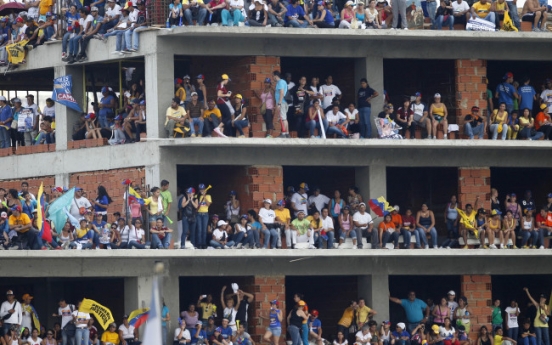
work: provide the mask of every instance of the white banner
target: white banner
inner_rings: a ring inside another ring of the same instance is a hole
[[[33,128],[34,122],[34,114],[32,109],[28,108],[22,108],[18,115],[18,123],[17,121],[18,132],[31,132]]]
[[[495,23],[490,22],[486,20],[477,17],[474,19],[470,19],[467,24],[466,26],[466,30],[473,31],[495,31],[496,29]]]

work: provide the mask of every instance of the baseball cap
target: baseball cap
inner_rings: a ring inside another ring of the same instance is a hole
[[[438,334],[439,332],[439,326],[435,324],[430,328],[435,332],[433,333]]]
[[[21,99],[18,98],[14,98],[13,101],[15,103],[22,103]]]
[[[187,190],[187,193],[195,194],[195,189],[193,187],[189,187]]]
[[[455,296],[455,291],[451,290],[448,292],[448,296],[449,295]]]
[[[0,96],[0,101],[7,101],[7,100],[4,96]]]
[[[241,219],[248,219],[248,214],[243,214],[242,216],[241,214]]]
[[[8,217],[6,212],[2,212],[0,215],[1,218],[6,219]]]
[[[543,110],[547,108],[547,105],[544,103],[540,105],[540,109]]]
[[[324,6],[324,2],[322,1],[318,1],[317,4],[319,6]]]
[[[142,102],[141,100],[139,104],[142,105],[146,105],[146,104],[145,100],[142,100]]]
[[[199,186],[198,186],[200,190],[203,189],[207,188],[206,187],[205,184],[199,184]]]
[[[128,319],[129,316],[127,315],[123,315],[123,319]]]
[[[397,323],[397,327],[399,327],[404,330],[406,327],[404,323],[400,322],[401,323]]]
[[[121,115],[117,115],[114,119],[116,121],[121,121],[122,120],[122,116]]]
[[[223,220],[219,220],[217,223],[217,226],[227,225],[228,223]]]
[[[231,81],[231,80],[227,74],[222,74],[221,78],[224,80],[228,80]]]
[[[16,20],[17,23],[22,23],[25,21],[20,17],[19,16]]]
[[[204,81],[205,78],[203,74],[199,74],[196,78],[197,79],[203,79]]]
[[[283,206],[285,205],[285,201],[283,199],[279,200],[276,204],[278,206]]]
[[[93,113],[89,113],[89,114],[85,116],[85,119],[95,119],[95,114]]]
[[[434,98],[441,98],[441,97],[440,93],[435,93]]]
[[[217,327],[215,330],[215,332],[219,332],[219,334],[222,330],[222,328],[221,327]]]
[[[219,215],[217,214],[215,214],[211,216],[213,220],[214,219],[218,219],[219,217]]]
[[[304,182],[300,184],[299,187],[299,188],[303,188],[304,190],[308,192],[309,191],[308,184]]]
[[[21,210],[21,206],[17,205],[13,205],[11,208],[12,211],[16,211],[21,212],[22,208]]]
[[[22,298],[23,300],[27,298],[33,299],[34,297],[27,293],[23,295]]]
[[[126,3],[124,9],[128,9],[130,7],[134,7],[134,3],[133,5],[132,1],[130,1]]]
[[[185,79],[190,79],[190,76],[188,75],[186,75],[182,78]]]
[[[307,304],[302,300],[301,299],[298,303],[299,306],[304,306]]]
[[[229,192],[229,195],[232,196],[236,196],[237,195],[236,191],[233,190]]]
[[[396,211],[400,211],[400,209],[399,205],[394,205],[393,209]]]
[[[263,202],[265,203],[272,204],[272,201],[269,199],[265,199]]]
[[[305,214],[304,210],[301,210],[297,211],[297,214],[302,214],[300,213]]]
[[[501,215],[502,213],[501,211],[494,209],[491,211],[491,215],[493,216],[497,215]]]
[[[98,7],[94,6],[91,7],[91,12],[97,12],[98,11]]]
[[[174,82],[176,84],[182,84],[183,82],[184,81],[180,78],[176,78]]]
[[[138,98],[134,98],[132,101],[133,104],[139,104],[140,103],[140,99]]]
[[[266,78],[264,82],[267,83],[271,83],[271,79],[270,78]]]
[[[241,94],[237,94],[236,93],[235,98],[242,99],[243,99],[242,95]]]
[[[358,205],[361,206],[365,206],[367,205],[363,202],[362,202]]]
[[[41,22],[45,22],[46,20],[46,16],[40,16],[38,20],[39,24]]]
[[[552,198],[552,193],[549,193],[547,196],[547,198]]]
[[[75,191],[81,191],[84,190],[80,187],[75,187]]]
[[[383,323],[385,325],[389,325],[392,323],[388,320],[384,320]]]
[[[478,111],[481,109],[479,107],[475,106],[474,105],[471,109],[472,113],[474,111]]]
[[[512,197],[516,197],[518,196],[514,193],[512,193],[508,196]]]
[[[479,208],[477,212],[481,214],[486,214],[486,210],[483,208]]]
[[[12,290],[8,290],[6,293],[6,295],[13,295],[14,294]]]
[[[105,87],[102,87],[101,91],[102,93],[109,92],[109,88],[107,86],[103,86]]]
[[[422,93],[420,92],[416,92],[415,95],[415,97],[422,97]]]
[[[279,304],[278,300],[272,300],[270,303],[272,304],[279,305]]]
[[[508,72],[504,75],[503,79],[513,78],[514,77],[513,73],[509,72]]]
[[[319,313],[318,310],[312,310],[311,314],[316,317],[320,314]]]
[[[191,96],[198,96],[198,93],[197,92],[193,92],[192,91]]]
[[[349,1],[346,2],[345,6],[349,6],[354,4],[354,2],[349,0]]]

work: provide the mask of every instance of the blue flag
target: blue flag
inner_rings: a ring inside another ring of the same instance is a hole
[[[77,102],[72,95],[72,76],[70,75],[54,78],[54,88],[52,98],[54,101],[59,103],[79,112],[83,112]]]
[[[54,224],[56,232],[61,233],[62,230],[68,218],[66,212],[69,208],[74,199],[75,188],[73,188],[68,191],[52,202],[49,209],[49,218]]]

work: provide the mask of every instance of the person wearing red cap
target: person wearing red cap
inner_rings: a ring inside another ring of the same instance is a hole
[[[314,309],[310,314],[308,321],[309,331],[309,339],[311,339],[318,345],[323,345],[321,321],[318,319],[319,314],[318,310]]]
[[[93,113],[89,113],[89,114],[85,116],[86,124],[86,129],[85,138],[88,139],[94,139],[101,138],[101,129],[96,127],[96,115]]]
[[[174,82],[176,91],[175,93],[175,97],[180,99],[180,104],[183,104],[187,97],[186,92],[183,86],[183,80],[180,78],[176,78]]]

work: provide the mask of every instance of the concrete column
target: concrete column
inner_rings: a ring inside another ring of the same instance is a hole
[[[372,119],[383,109],[384,101],[384,74],[383,57],[381,56],[370,55],[369,57],[355,59],[355,74],[356,78],[355,83],[356,91],[360,86],[360,79],[364,77],[367,79],[369,86],[378,92],[381,95],[371,101],[372,107]],[[372,129],[372,137],[376,137],[377,134],[377,130],[373,124]]]
[[[67,150],[68,144],[66,144],[72,140],[73,125],[79,120],[80,113],[56,102],[55,106],[56,122],[56,150]],[[82,108],[82,102],[83,98],[83,75],[81,66],[66,66],[59,66],[54,68],[54,75],[56,78],[61,76],[70,75],[72,76],[73,84],[72,94]]]
[[[375,318],[379,323],[390,318],[389,307],[389,277],[387,273],[383,272],[379,273],[374,273],[371,275],[358,276],[358,297],[363,297],[369,307],[378,312]]]
[[[70,174],[66,173],[61,173],[63,174],[56,174],[55,177],[55,186],[58,186],[65,187],[69,188],[70,184]],[[57,143],[56,146],[57,148]]]
[[[360,193],[363,197],[364,201],[367,201],[372,198],[376,198],[382,196],[386,197],[387,190],[386,189],[386,166],[378,164],[366,167],[357,167],[355,170],[355,178],[357,187],[360,189]]]
[[[147,135],[148,139],[155,138],[162,138],[166,137],[166,133],[164,127],[166,109],[171,105],[171,100],[174,96],[174,56],[172,52],[158,50],[156,53],[145,55],[145,92],[147,96],[146,105],[146,110],[148,119],[147,124]]]

